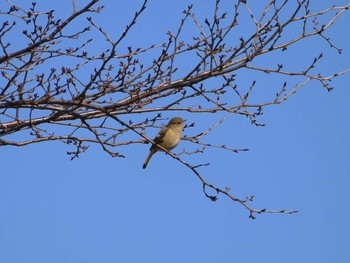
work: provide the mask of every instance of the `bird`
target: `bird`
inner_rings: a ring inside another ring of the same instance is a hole
[[[154,144],[150,147],[150,151],[142,167],[144,169],[147,167],[148,163],[153,155],[158,151],[165,151],[159,147],[158,146],[158,145],[169,151],[173,149],[178,145],[180,141],[185,120],[179,117],[173,117],[166,126],[162,128],[154,139]]]

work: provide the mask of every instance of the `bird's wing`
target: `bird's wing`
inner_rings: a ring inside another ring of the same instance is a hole
[[[163,143],[163,139],[168,130],[168,129],[169,128],[165,127],[162,129],[161,130],[154,139],[153,141],[157,144],[161,143],[162,141]],[[152,144],[151,148],[149,149],[151,150],[153,149],[155,145]]]

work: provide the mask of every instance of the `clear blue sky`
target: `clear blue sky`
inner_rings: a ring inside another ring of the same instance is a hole
[[[237,148],[249,148],[250,151],[234,155],[212,149],[200,157],[212,164],[201,170],[203,176],[218,186],[230,185],[232,193],[243,198],[248,195],[255,195],[254,208],[295,209],[300,213],[292,215],[278,215],[268,214],[258,215],[256,220],[248,219],[248,213],[239,204],[231,202],[221,195],[215,204],[202,195],[201,185],[192,173],[178,162],[163,154],[156,154],[145,171],[140,168],[148,151],[149,145],[135,145],[121,149],[127,159],[111,158],[97,146],[93,146],[76,160],[72,161],[65,153],[70,149],[59,143],[49,143],[33,145],[21,148],[2,147],[0,153],[1,166],[0,183],[0,263],[55,263],[70,262],[74,263],[151,262],[163,263],[194,262],[209,263],[290,262],[345,263],[350,262],[350,199],[349,195],[350,183],[350,91],[348,74],[333,81],[334,91],[330,93],[316,83],[308,84],[283,104],[268,108],[260,119],[267,127],[253,127],[246,119],[234,116],[212,135],[219,143],[226,143]],[[191,1],[169,1],[151,0],[149,6],[125,45],[144,46],[154,42],[159,43],[166,40],[166,30],[175,30],[179,22],[180,13]],[[350,43],[349,27],[350,12],[339,19],[330,31],[333,41],[345,50],[341,57],[334,51],[328,50],[319,68],[329,73],[349,67]],[[121,32],[142,1],[103,1],[106,8],[97,19],[110,32]],[[313,51],[316,57],[320,48],[327,46],[307,42],[294,59],[289,60],[290,65],[297,66],[302,57]],[[188,114],[187,119],[200,125],[209,122],[215,123],[214,118]],[[210,5],[197,0],[194,8],[204,17],[206,12],[211,13]],[[67,16],[71,1],[65,0],[66,7],[58,13]],[[53,9],[51,2],[38,1],[43,9]],[[329,1],[329,5],[335,4],[342,5],[347,1]],[[227,0],[222,2],[226,9],[231,8]],[[183,142],[176,152],[189,145]],[[145,37],[145,32],[149,33],[151,38]],[[150,131],[150,136],[155,135],[155,131]],[[62,8],[62,3],[54,8]],[[196,132],[188,129],[187,133]]]

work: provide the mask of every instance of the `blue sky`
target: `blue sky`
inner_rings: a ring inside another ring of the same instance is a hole
[[[311,83],[301,89],[285,103],[267,108],[260,120],[266,127],[254,127],[244,118],[235,115],[227,121],[208,138],[209,142],[225,143],[237,148],[249,148],[249,151],[233,155],[227,152],[210,149],[203,155],[194,157],[194,161],[210,162],[211,165],[200,170],[207,180],[223,187],[230,184],[232,193],[243,198],[248,195],[256,195],[252,207],[275,209],[295,209],[301,211],[295,215],[262,214],[252,221],[243,207],[220,196],[215,204],[203,196],[200,183],[191,172],[178,162],[163,154],[156,154],[145,171],[141,167],[150,145],[134,145],[120,149],[127,158],[112,158],[96,146],[91,146],[88,151],[72,162],[66,154],[69,149],[63,144],[51,142],[18,148],[2,146],[0,154],[2,164],[0,179],[0,263],[43,262],[106,262],[238,262],[242,263],[257,262],[350,262],[349,238],[350,198],[348,194],[350,183],[350,126],[349,122],[350,106],[349,73],[333,81],[334,91],[329,93],[317,83]],[[166,40],[166,30],[175,30],[180,18],[180,12],[191,2],[185,1],[178,2],[153,0],[124,45],[144,46]],[[329,74],[349,67],[350,37],[347,33],[350,20],[350,12],[346,14],[335,23],[329,33],[335,43],[344,49],[342,56],[327,48],[319,69]],[[120,3],[104,1],[106,8],[96,19],[110,32],[121,32],[142,1],[127,1]],[[296,58],[288,60],[289,66],[298,68],[301,58],[312,52],[316,55],[327,46],[310,41],[296,51]],[[187,119],[199,126],[215,121],[213,116],[187,115]],[[194,10],[204,17],[212,5],[196,0]],[[45,1],[38,1],[40,7],[48,10],[54,8]],[[175,153],[191,145],[182,141]],[[68,8],[59,10],[58,14],[65,15],[71,2],[66,0]],[[344,5],[347,1],[333,1],[328,4]],[[266,76],[261,85],[273,85]],[[186,129],[185,134],[196,134],[196,130]],[[229,9],[229,1],[223,1],[223,7]],[[157,131],[151,130],[149,135],[153,137]],[[145,37],[143,32],[148,32],[150,37]],[[185,159],[191,161],[191,156]]]

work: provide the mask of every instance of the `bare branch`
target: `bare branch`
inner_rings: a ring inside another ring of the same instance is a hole
[[[103,6],[97,6],[98,0],[91,0],[81,8],[73,1],[67,18],[56,18],[54,10],[40,11],[34,2],[28,10],[7,0],[0,12],[3,21],[0,27],[0,137],[0,146],[21,146],[48,141],[58,141],[74,147],[68,153],[73,160],[89,149],[90,144],[97,144],[110,156],[124,158],[121,146],[143,143],[155,143],[145,135],[148,128],[158,128],[168,113],[186,113],[193,117],[185,128],[194,128],[197,121],[194,114],[210,114],[216,119],[213,126],[208,122],[196,135],[183,137],[194,149],[185,149],[178,155],[165,151],[171,156],[187,167],[201,182],[205,196],[215,201],[220,194],[238,203],[247,209],[251,218],[260,213],[296,213],[294,210],[282,210],[254,209],[250,206],[253,196],[241,200],[228,192],[228,188],[220,188],[209,183],[199,172],[199,168],[207,166],[207,163],[193,165],[180,159],[181,154],[204,154],[208,148],[221,149],[235,154],[248,149],[237,149],[228,143],[224,145],[209,140],[209,135],[226,120],[232,116],[245,116],[252,125],[263,126],[259,119],[266,107],[281,104],[303,87],[312,82],[320,83],[327,91],[332,91],[331,80],[349,72],[350,68],[330,73],[316,71],[324,61],[326,52],[313,54],[313,59],[300,57],[300,68],[293,68],[286,61],[290,58],[289,49],[308,39],[326,43],[330,51],[343,52],[328,35],[328,31],[340,16],[345,14],[350,5],[328,7],[322,10],[313,9],[309,0],[282,1],[266,0],[264,5],[250,6],[250,1],[233,1],[232,10],[223,10],[221,1],[216,0],[211,15],[204,19],[198,17],[196,6],[190,5],[183,11],[182,18],[175,29],[167,32],[164,42],[138,47],[124,47],[132,30],[137,30],[137,25],[147,9],[147,0],[143,1],[120,35],[112,34],[97,22],[96,16],[103,12]],[[264,87],[260,79],[260,75],[268,75],[271,93],[256,99],[255,92]],[[270,81],[273,77],[283,77],[282,83]],[[96,44],[96,37],[102,39],[104,44]],[[272,64],[271,57],[277,60],[277,64]]]

